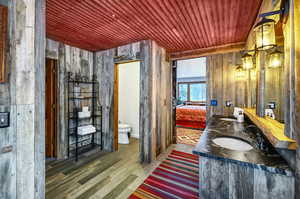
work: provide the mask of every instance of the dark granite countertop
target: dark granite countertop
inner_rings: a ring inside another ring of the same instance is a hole
[[[193,153],[204,157],[216,159],[226,161],[243,166],[248,166],[253,168],[260,169],[270,172],[290,176],[294,176],[293,172],[287,163],[276,151],[270,143],[266,140],[255,126],[246,121],[242,123],[231,121],[224,121],[220,118],[227,118],[223,116],[213,116],[208,122],[207,126],[200,139],[193,151]],[[253,149],[246,151],[237,151],[229,149],[216,145],[213,141],[213,139],[218,137],[231,137],[238,138],[245,141],[253,147]]]

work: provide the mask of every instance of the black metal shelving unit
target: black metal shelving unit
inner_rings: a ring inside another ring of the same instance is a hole
[[[92,80],[89,80],[86,76],[75,75],[74,77],[72,73],[68,73],[68,77],[67,81],[68,87],[68,158],[75,158],[75,161],[78,161],[78,158],[81,154],[97,148],[97,147],[101,150],[103,149],[102,128],[102,107],[98,104],[99,102],[98,97],[99,84],[94,76]],[[96,132],[88,134],[82,135],[78,134],[78,127],[85,126],[88,125],[92,125],[96,128]],[[84,118],[80,118],[78,113],[80,112],[83,106],[88,106],[91,113],[90,117]]]

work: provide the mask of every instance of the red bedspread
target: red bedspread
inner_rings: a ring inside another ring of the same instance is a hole
[[[176,109],[176,124],[178,125],[190,127],[195,128],[205,128],[206,116],[206,107],[204,106],[193,106],[188,105],[184,106],[178,106]]]

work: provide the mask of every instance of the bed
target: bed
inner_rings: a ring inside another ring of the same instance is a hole
[[[186,105],[180,105],[176,107],[176,125],[179,126],[187,127],[191,128],[204,129],[206,124],[206,106],[202,106]]]

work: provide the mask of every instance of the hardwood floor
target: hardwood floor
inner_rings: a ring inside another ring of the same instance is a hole
[[[88,154],[80,158],[76,164],[73,160],[57,161],[52,161],[47,163],[46,182],[46,198],[49,199],[71,198],[82,199],[93,199],[106,198],[104,199],[116,198],[123,199],[128,197],[146,178],[160,163],[168,154],[173,149],[191,153],[193,147],[191,146],[180,144],[170,146],[167,151],[161,154],[157,159],[150,164],[143,165],[139,163],[139,143],[137,139],[131,139],[131,145],[119,145],[119,151],[111,153],[103,152]]]

